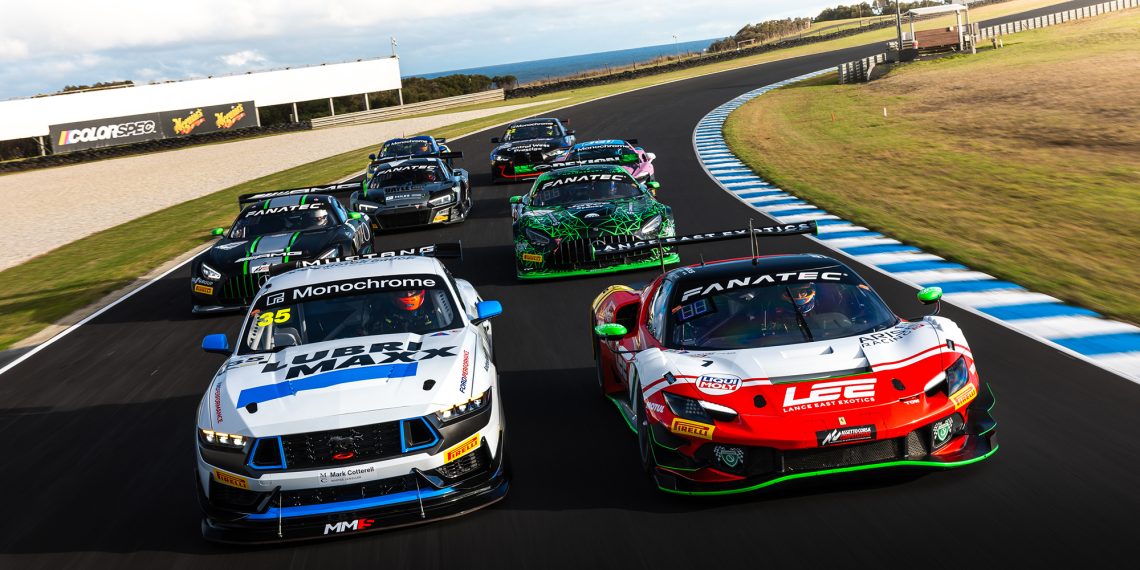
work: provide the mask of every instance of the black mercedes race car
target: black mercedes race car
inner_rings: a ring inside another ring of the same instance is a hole
[[[296,261],[332,258],[371,253],[374,248],[372,232],[365,217],[360,213],[347,211],[331,193],[345,191],[359,186],[355,183],[242,195],[238,203],[244,207],[231,228],[215,228],[212,233],[222,238],[209,249],[193,261],[191,275],[192,312],[197,313],[237,310],[246,307],[269,276],[270,266]]]
[[[575,141],[574,131],[565,129],[564,124],[569,121],[553,118],[532,118],[510,123],[502,138],[492,138],[491,142],[497,145],[490,155],[492,182],[533,178],[542,173],[542,169],[535,166],[548,165],[556,158],[562,155]]]
[[[378,231],[435,224],[446,224],[460,222],[466,218],[472,206],[468,171],[449,167],[438,157],[418,157],[390,160],[376,164],[357,192],[350,196],[350,208],[370,217],[372,230]]]

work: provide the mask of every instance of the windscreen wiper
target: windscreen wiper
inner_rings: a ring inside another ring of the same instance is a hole
[[[785,286],[785,290],[796,314],[798,323],[807,341],[811,343],[814,339],[813,335],[809,327],[803,314],[796,303],[794,298],[791,293],[789,288]]]

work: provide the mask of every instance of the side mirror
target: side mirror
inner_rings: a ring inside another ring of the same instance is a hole
[[[226,229],[219,227],[211,229],[211,235],[214,236],[220,236],[224,235]]]
[[[660,183],[656,181],[650,181],[646,183],[647,187],[654,191],[654,192],[660,188]]]
[[[352,212],[349,214],[349,218],[354,220],[358,220],[363,218],[364,217],[362,213],[358,212]]]
[[[374,161],[375,161],[376,157],[376,154],[374,153],[368,155],[369,160]]]
[[[490,140],[491,143],[496,144],[500,143],[500,141],[499,137],[492,137]]]
[[[919,302],[925,305],[935,304],[934,311],[930,314],[935,315],[939,314],[940,309],[940,301],[944,291],[939,287],[926,287],[919,291],[917,295]]]
[[[656,155],[654,153],[650,152],[645,154],[648,162],[652,162],[656,159]]]
[[[576,131],[574,130],[569,130],[567,131],[566,132],[566,136],[571,136],[575,135]]]
[[[615,323],[605,323],[594,327],[594,334],[600,339],[606,341],[614,341],[626,336],[628,332],[627,328],[623,325]]]
[[[479,324],[502,313],[502,307],[499,301],[492,300],[490,301],[482,301],[476,304],[477,318],[472,321],[475,324]]]
[[[435,139],[438,144],[445,144],[447,141],[447,139],[445,138],[437,138]]]
[[[510,196],[509,203],[512,204],[517,204],[521,202],[522,196],[520,195]]]
[[[202,345],[202,350],[206,352],[220,354],[228,356],[231,353],[227,335],[218,333],[207,335],[203,338]]]

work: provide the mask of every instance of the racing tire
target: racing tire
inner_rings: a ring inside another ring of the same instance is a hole
[[[653,475],[656,469],[656,463],[653,454],[648,415],[645,407],[644,398],[641,393],[639,381],[635,386],[634,393],[638,395],[635,398],[635,420],[637,435],[638,451],[639,459],[643,472],[647,475]]]

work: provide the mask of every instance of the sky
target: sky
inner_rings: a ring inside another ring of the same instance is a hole
[[[817,14],[822,7],[842,2],[807,0],[723,0],[713,1],[631,0],[451,0],[415,1],[367,0],[186,0],[180,3],[149,0],[0,0],[0,100],[54,92],[66,86],[127,79],[142,83],[370,58],[391,55],[389,37],[397,37],[402,75],[407,75],[671,43],[721,37],[733,34],[745,24],[770,19]]]

